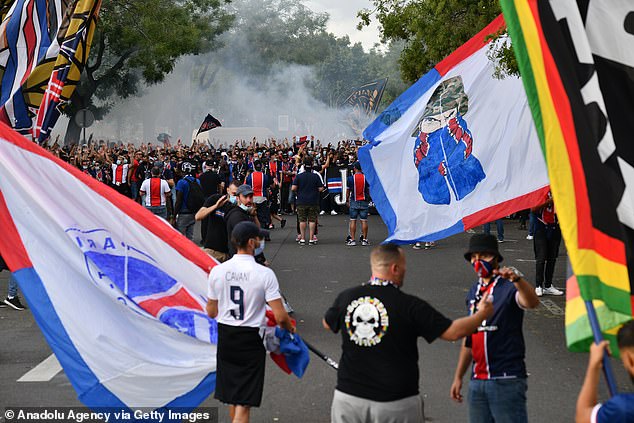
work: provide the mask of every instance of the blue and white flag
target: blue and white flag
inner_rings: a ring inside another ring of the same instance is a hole
[[[164,221],[134,202],[58,159],[0,123],[0,253],[13,273],[41,330],[83,403],[90,408],[116,407],[129,410],[143,408],[156,409],[161,407],[192,409],[209,396],[215,386],[217,325],[205,312],[208,272],[216,263],[198,247],[175,231]]]
[[[501,15],[474,37],[437,65],[391,104],[363,133],[369,144],[359,149],[359,159],[370,186],[371,196],[389,231],[388,241],[403,243],[437,240],[538,204],[546,198],[549,182],[536,131],[521,80],[510,76],[500,79],[494,78],[495,64],[488,58],[490,35],[505,27]]]

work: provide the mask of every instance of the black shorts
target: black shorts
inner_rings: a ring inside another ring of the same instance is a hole
[[[250,327],[236,327],[218,323],[217,365],[215,398],[225,404],[259,407],[261,403],[264,382],[266,354],[262,339],[259,334],[259,329]]]

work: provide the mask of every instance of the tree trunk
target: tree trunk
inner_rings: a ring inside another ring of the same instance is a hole
[[[82,128],[77,125],[73,115],[69,120],[64,140],[64,145],[70,145],[74,143],[79,143],[81,139],[81,132]]]

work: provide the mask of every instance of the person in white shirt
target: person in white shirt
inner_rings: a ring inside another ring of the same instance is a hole
[[[172,214],[172,210],[171,191],[168,182],[160,177],[161,171],[159,167],[153,167],[151,170],[151,177],[142,182],[139,192],[141,197],[145,196],[145,207],[153,213],[167,220]]]
[[[254,223],[245,221],[236,225],[231,234],[231,240],[237,252],[231,259],[214,267],[210,272],[209,281],[207,312],[209,316],[216,319],[218,324],[217,362],[215,399],[229,405],[232,422],[249,422],[250,407],[258,407],[261,403],[264,382],[265,362],[266,354],[262,338],[265,322],[266,304],[270,305],[279,326],[294,333],[294,328],[282,302],[278,281],[274,273],[271,269],[256,263],[254,255],[263,244],[268,231],[259,229]]]

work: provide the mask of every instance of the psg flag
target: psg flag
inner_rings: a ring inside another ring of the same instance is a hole
[[[212,129],[217,127],[221,127],[222,126],[219,120],[218,120],[210,114],[208,114],[201,125],[197,133],[197,135],[201,133]]]

